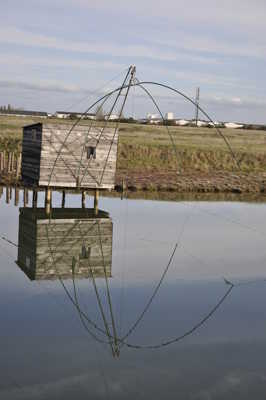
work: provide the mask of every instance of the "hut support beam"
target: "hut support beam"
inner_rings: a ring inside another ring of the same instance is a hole
[[[85,202],[86,200],[86,191],[84,190],[82,190],[82,208],[85,208],[86,206]]]
[[[65,190],[62,191],[62,196],[61,207],[64,208],[65,206],[65,193],[66,195]]]
[[[10,200],[10,190],[8,186],[6,186],[6,203],[9,204]]]
[[[32,197],[32,207],[35,208],[37,207],[38,194],[37,190],[33,190]]]
[[[95,189],[94,198],[94,211],[96,216],[98,213],[98,211],[99,207],[98,209],[99,197],[99,189]]]
[[[18,206],[19,200],[19,189],[16,185],[15,190],[15,198],[14,205],[17,206]]]
[[[45,210],[47,215],[49,215],[51,211],[52,197],[51,189],[48,187],[47,189],[46,187],[45,196]]]

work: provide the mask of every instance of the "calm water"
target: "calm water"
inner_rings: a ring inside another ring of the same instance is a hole
[[[266,204],[227,202],[165,202],[100,198],[100,209],[109,214],[107,224],[114,224],[111,238],[100,227],[99,236],[88,239],[90,234],[84,231],[80,245],[80,258],[95,257],[96,263],[102,253],[112,272],[108,278],[109,298],[102,266],[99,260],[98,275],[73,279],[71,260],[77,257],[74,248],[76,231],[68,228],[78,220],[76,208],[80,208],[80,195],[67,195],[66,206],[72,210],[67,216],[63,212],[58,223],[55,216],[48,220],[29,208],[25,211],[21,200],[20,208],[13,206],[14,197],[7,206],[3,195],[0,201],[0,258],[0,316],[1,320],[0,399],[125,399],[251,399],[266,399],[266,385]],[[60,279],[39,279],[36,264],[36,280],[30,280],[26,274],[30,264],[22,272],[19,251],[26,248],[25,242],[29,246],[43,249],[42,258],[52,265],[58,254],[66,254],[64,276]],[[59,225],[64,239],[59,246],[51,237]],[[54,192],[53,206],[60,209],[61,195]],[[39,222],[48,235],[39,237],[36,226]],[[134,326],[154,293],[154,297],[138,324]],[[83,252],[88,240],[91,240],[89,255]],[[94,199],[87,197],[87,208],[92,206]],[[43,197],[39,193],[38,206],[43,207]],[[91,223],[89,215],[84,226]],[[20,246],[16,247],[2,238]],[[99,297],[104,317],[99,306]],[[162,346],[176,339],[172,344]],[[113,355],[116,350],[120,357]]]

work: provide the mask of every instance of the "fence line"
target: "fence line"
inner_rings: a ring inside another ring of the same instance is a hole
[[[21,153],[6,151],[1,151],[0,154],[0,174],[5,176],[12,175],[13,178],[14,176],[19,179],[21,172]]]

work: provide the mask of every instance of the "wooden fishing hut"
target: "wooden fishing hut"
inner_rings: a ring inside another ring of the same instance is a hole
[[[53,280],[59,278],[63,279],[82,278],[90,278],[111,277],[112,259],[112,247],[113,225],[112,221],[107,212],[100,210],[96,216],[93,209],[54,208],[51,212],[50,218],[48,219],[44,208],[20,208],[19,223],[18,254],[17,264],[30,280]]]
[[[53,188],[78,188],[82,190],[91,189],[95,189],[96,206],[99,194],[99,189],[113,189],[115,185],[116,162],[117,158],[118,132],[118,128],[106,126],[106,122],[102,122],[102,126],[94,126],[86,124],[79,124],[39,123],[23,127],[22,157],[21,170],[22,182],[26,185],[31,185],[37,187]],[[48,193],[48,202],[50,199],[50,194]]]

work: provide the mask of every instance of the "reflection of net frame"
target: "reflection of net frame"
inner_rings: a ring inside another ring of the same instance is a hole
[[[177,242],[168,263],[162,274],[161,278],[153,293],[140,316],[135,322],[125,335],[121,338],[117,336],[112,308],[112,304],[107,275],[105,274],[107,295],[108,299],[109,309],[112,320],[113,333],[110,332],[104,311],[101,302],[92,267],[92,280],[102,318],[104,322],[105,330],[101,328],[93,321],[89,318],[87,314],[81,309],[79,304],[75,282],[75,269],[73,266],[73,274],[72,278],[74,291],[74,300],[62,280],[60,276],[59,279],[72,303],[76,308],[84,328],[91,334],[90,330],[88,328],[87,323],[95,328],[99,332],[105,335],[108,339],[108,343],[111,348],[113,356],[119,356],[121,347],[124,346],[135,349],[158,349],[180,341],[191,335],[195,332],[209,320],[221,306],[233,290],[234,284],[225,280],[225,284],[229,286],[225,293],[204,317],[189,330],[175,338],[153,345],[143,345],[131,343],[125,340],[130,336],[136,328],[138,324],[145,314],[157,292],[165,276],[167,271],[171,264],[177,248],[178,244]],[[93,333],[95,339],[100,342],[107,343]]]

